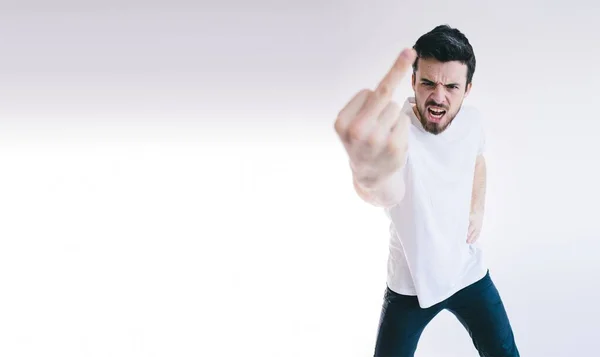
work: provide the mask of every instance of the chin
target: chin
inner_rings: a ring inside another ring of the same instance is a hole
[[[443,132],[446,128],[445,126],[441,126],[435,123],[426,123],[428,124],[424,125],[424,129],[428,132],[432,134],[437,135]]]
[[[422,119],[423,115],[420,120],[425,130],[430,133],[435,135],[440,134],[446,130],[454,118],[454,117],[448,118],[450,119],[444,118],[440,118],[443,120],[432,120],[429,118]],[[445,115],[450,115],[446,113]]]

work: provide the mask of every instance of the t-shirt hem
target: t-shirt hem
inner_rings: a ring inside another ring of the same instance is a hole
[[[403,288],[396,286],[392,282],[388,281],[387,283],[387,287],[392,291],[395,293],[402,295],[409,296],[417,296],[416,290],[412,289]]]
[[[433,306],[446,300],[463,289],[471,285],[484,278],[487,273],[489,269],[485,266],[481,266],[477,275],[470,279],[463,280],[452,289],[451,289],[446,293],[436,298],[432,298],[427,300],[423,300],[419,298],[418,294],[414,288],[409,288],[400,286],[396,284],[392,281],[388,280],[386,284],[389,289],[394,292],[401,295],[410,296],[416,296],[419,302],[419,306],[424,309]],[[463,279],[465,278],[463,275]]]
[[[466,280],[459,284],[454,288],[447,293],[435,298],[430,299],[423,301],[419,298],[419,304],[421,308],[425,309],[445,301],[460,291],[469,286],[484,278],[488,271],[488,268],[483,267],[477,275],[473,279]]]

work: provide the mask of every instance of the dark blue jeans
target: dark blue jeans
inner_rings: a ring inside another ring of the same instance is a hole
[[[512,329],[502,300],[488,272],[485,277],[471,285],[459,291],[449,298],[429,308],[423,309],[419,306],[417,297],[401,295],[394,292],[387,288],[385,293],[376,343],[375,352],[375,357],[413,357],[420,337],[428,323],[442,310],[447,310],[454,314],[470,334],[475,347],[481,357],[520,357]]]

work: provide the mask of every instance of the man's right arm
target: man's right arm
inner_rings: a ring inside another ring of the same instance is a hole
[[[361,185],[356,176],[353,173],[353,182],[354,188],[358,196],[364,201],[374,206],[384,208],[390,208],[398,204],[404,198],[405,190],[405,185],[403,175],[401,169],[393,174],[385,181],[373,188],[367,188]]]
[[[356,193],[365,201],[379,207],[390,207],[400,202],[404,195],[405,189],[402,177],[403,168],[406,162],[408,147],[408,135],[410,119],[392,99],[394,90],[402,79],[412,67],[416,57],[416,53],[413,48],[403,50],[390,70],[379,84],[374,91],[366,90],[358,92],[340,112],[335,123],[335,128],[348,154]]]

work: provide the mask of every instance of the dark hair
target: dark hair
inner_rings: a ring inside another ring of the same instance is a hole
[[[418,39],[413,47],[417,54],[417,58],[412,66],[415,73],[418,68],[418,58],[424,59],[433,58],[441,62],[458,61],[467,65],[467,84],[471,83],[475,71],[476,63],[475,55],[473,49],[466,36],[458,30],[447,25],[439,25],[429,32],[423,35]]]

